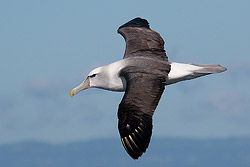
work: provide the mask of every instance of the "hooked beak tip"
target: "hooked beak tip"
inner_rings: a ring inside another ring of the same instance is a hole
[[[70,96],[73,97],[74,95],[74,93],[73,88],[70,92]]]

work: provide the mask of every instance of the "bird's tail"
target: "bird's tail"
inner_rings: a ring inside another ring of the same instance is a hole
[[[174,62],[170,63],[171,67],[170,73],[169,74],[167,78],[167,85],[175,83],[180,81],[193,79],[199,77],[210,74],[213,74],[223,72],[227,70],[226,68],[218,64],[191,64],[173,63]]]

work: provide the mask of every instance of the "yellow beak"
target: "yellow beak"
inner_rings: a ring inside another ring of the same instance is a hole
[[[73,88],[70,92],[70,96],[73,97],[74,96],[74,92]]]

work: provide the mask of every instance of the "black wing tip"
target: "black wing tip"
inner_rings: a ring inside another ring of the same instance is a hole
[[[124,24],[120,26],[118,30],[121,28],[126,27],[141,27],[150,29],[148,21],[145,19],[143,19],[139,17],[138,17],[136,18],[135,18]]]
[[[136,151],[132,149],[135,147],[130,145],[132,144],[130,139],[126,139],[126,137],[122,137],[124,138],[121,138],[122,144],[124,147],[126,151],[133,160],[136,160],[140,158],[138,157],[141,157],[143,153],[144,152],[138,151],[140,152],[136,152]]]
[[[126,126],[118,126],[121,138],[122,143],[125,149],[130,156],[132,158],[135,160],[142,156],[143,152],[144,154],[149,145],[151,136],[152,134],[152,122],[147,120],[143,118],[141,121],[143,122],[136,123],[138,122],[136,121],[131,122],[131,125],[127,124]]]
[[[134,140],[136,139],[130,135],[126,137],[121,137],[121,140],[124,147],[126,151],[132,159],[136,160],[140,158],[142,155],[142,154],[146,152],[147,147],[145,148],[141,148],[140,143],[136,143],[138,142]]]

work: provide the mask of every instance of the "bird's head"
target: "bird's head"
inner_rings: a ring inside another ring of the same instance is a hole
[[[101,67],[99,67],[91,71],[86,78],[80,85],[75,88],[71,90],[70,95],[72,97],[76,94],[83,90],[93,87],[102,88],[106,85],[108,84],[107,79],[107,78],[104,71],[105,71],[105,67],[103,66]]]

